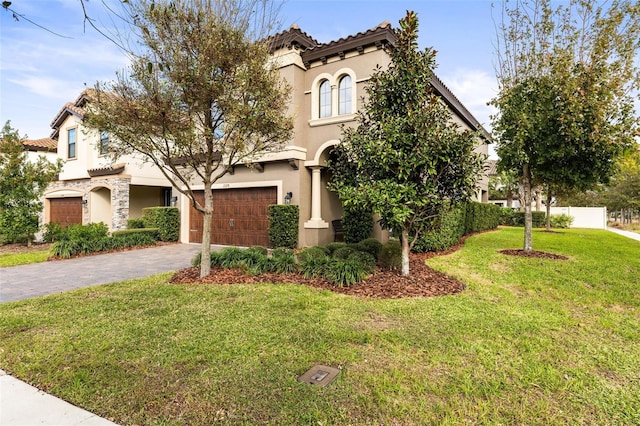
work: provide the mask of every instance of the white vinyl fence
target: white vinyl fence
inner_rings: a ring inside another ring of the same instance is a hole
[[[565,214],[574,218],[571,228],[582,228],[605,229],[607,228],[607,212],[606,207],[551,207],[550,211],[551,215]]]

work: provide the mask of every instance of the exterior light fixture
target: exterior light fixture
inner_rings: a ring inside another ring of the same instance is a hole
[[[292,192],[287,192],[285,196],[284,197],[284,203],[288,205],[291,204],[291,200],[293,195]]]

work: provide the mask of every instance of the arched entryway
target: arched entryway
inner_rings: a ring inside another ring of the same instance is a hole
[[[112,214],[111,191],[108,187],[95,187],[89,193],[89,222],[94,223],[104,222],[111,230],[112,228]]]

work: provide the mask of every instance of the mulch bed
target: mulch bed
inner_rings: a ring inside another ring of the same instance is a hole
[[[444,251],[410,255],[410,276],[402,276],[399,271],[378,270],[366,280],[351,287],[340,287],[324,279],[308,279],[300,274],[276,274],[270,273],[250,276],[237,269],[212,268],[211,274],[201,279],[199,277],[199,267],[186,268],[175,273],[169,282],[177,284],[193,283],[206,284],[231,284],[280,283],[299,284],[343,294],[366,298],[393,299],[412,297],[430,297],[455,294],[462,292],[466,287],[463,283],[440,272],[434,270],[425,264],[425,260],[434,256],[451,253],[463,247],[463,240],[461,243]]]
[[[545,252],[537,251],[533,251],[527,252],[521,249],[520,250],[512,249],[504,249],[499,252],[506,255],[517,256],[532,258],[539,258],[557,260],[568,260],[569,258],[565,256]]]

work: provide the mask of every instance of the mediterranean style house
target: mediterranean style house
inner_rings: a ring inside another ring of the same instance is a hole
[[[323,245],[334,240],[333,221],[342,218],[342,207],[337,195],[326,188],[330,178],[326,166],[334,147],[340,143],[341,126],[354,125],[357,110],[361,107],[365,84],[377,66],[385,67],[391,59],[384,48],[397,40],[391,25],[386,22],[372,29],[328,43],[320,43],[295,26],[271,38],[271,51],[281,74],[291,87],[289,112],[294,118],[294,136],[281,151],[266,154],[249,167],[238,165],[214,184],[214,215],[212,225],[212,243],[237,246],[268,245],[268,224],[267,209],[270,204],[296,203],[300,209],[299,246]],[[66,105],[52,122],[52,137],[58,141],[58,155],[66,161],[60,180],[49,188],[46,195],[45,221],[90,222],[104,221],[113,230],[125,227],[127,218],[140,217],[142,207],[172,204],[172,199],[181,211],[181,242],[201,243],[202,216],[191,207],[190,201],[167,183],[159,171],[133,158],[123,158],[113,165],[101,154],[108,146],[108,135],[89,132],[82,128],[83,107],[88,100],[86,91],[74,102]],[[432,86],[452,111],[454,120],[463,128],[481,131],[485,138],[478,143],[477,151],[487,154],[490,136],[473,116],[438,78],[433,77]],[[484,175],[480,180],[476,200],[487,202],[488,182]],[[383,236],[381,230],[377,228],[375,237]],[[202,188],[198,196],[204,197]]]
[[[89,101],[92,88],[82,92],[74,102],[65,104],[51,123],[52,130],[51,139],[57,140],[57,154],[64,162],[63,169],[59,175],[58,180],[49,186],[44,195],[44,223],[57,222],[62,224],[104,222],[111,231],[126,228],[128,219],[141,217],[143,208],[155,206],[170,205],[172,188],[160,171],[138,159],[131,157],[120,158],[116,165],[107,157],[109,136],[103,132],[92,131],[83,126],[84,108]]]

